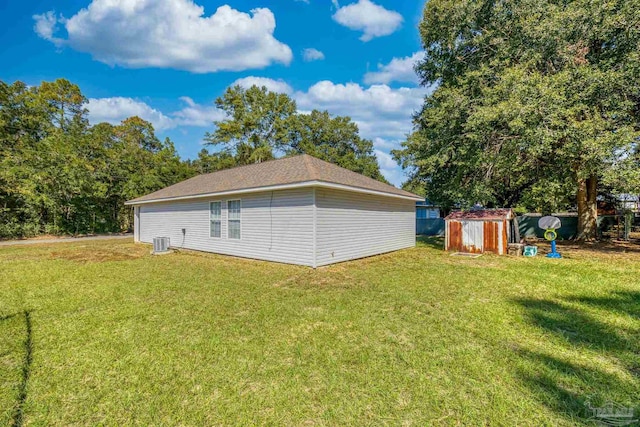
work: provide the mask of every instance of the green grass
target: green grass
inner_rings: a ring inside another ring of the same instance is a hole
[[[124,241],[103,241],[0,248],[0,425],[305,425],[571,425],[588,423],[587,401],[597,404],[610,400],[625,405],[640,405],[640,256],[569,252],[564,260],[532,259],[486,256],[476,259],[460,259],[440,251],[438,241],[426,240],[413,249],[315,270],[306,268],[189,252],[157,257],[149,255],[149,247]]]

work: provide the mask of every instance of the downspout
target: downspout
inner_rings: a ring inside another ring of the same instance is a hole
[[[317,216],[316,193],[316,189],[315,185],[312,189],[312,198],[313,204],[312,202],[313,214],[313,227],[312,250],[313,252],[312,257],[312,266],[314,269],[317,268]]]

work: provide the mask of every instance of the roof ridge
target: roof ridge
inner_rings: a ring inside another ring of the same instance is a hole
[[[239,165],[226,168],[203,174],[195,175],[197,176],[191,177],[193,178],[201,176],[205,176],[227,171],[234,170],[261,165],[268,163],[279,161],[292,159],[298,157],[302,157],[308,154],[299,154],[294,156],[275,158],[263,161],[256,163],[251,163],[243,165]]]
[[[307,171],[309,174],[309,178],[312,180],[319,180],[319,176],[318,172],[313,164],[313,160],[317,159],[316,158],[308,154],[305,153],[301,155],[303,158]]]

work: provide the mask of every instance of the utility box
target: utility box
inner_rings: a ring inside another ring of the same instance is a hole
[[[156,254],[160,254],[169,253],[170,241],[169,237],[155,237],[157,238],[153,238],[153,253]]]

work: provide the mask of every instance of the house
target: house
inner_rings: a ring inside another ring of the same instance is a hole
[[[618,203],[621,209],[621,210],[625,211],[640,212],[640,196],[632,194],[620,194],[617,198]]]
[[[443,218],[441,218],[441,212],[439,207],[427,200],[425,201],[420,201],[416,202],[416,235],[433,236],[440,236],[444,235],[445,227],[445,222]]]
[[[469,211],[459,211],[453,212],[445,218],[445,250],[452,250],[465,253],[482,253],[489,252],[501,255],[507,253],[509,243],[518,243],[520,239],[517,223],[512,209],[477,209]]]
[[[427,219],[433,219],[440,218],[441,214],[440,213],[440,207],[436,206],[427,200],[422,201],[416,201],[416,220]]]
[[[423,199],[419,196],[307,155],[300,155],[220,171],[195,177],[125,203],[134,207],[134,235],[137,242],[151,243],[154,237],[169,237],[171,247],[197,250],[235,256],[316,267],[415,246],[415,202]]]

